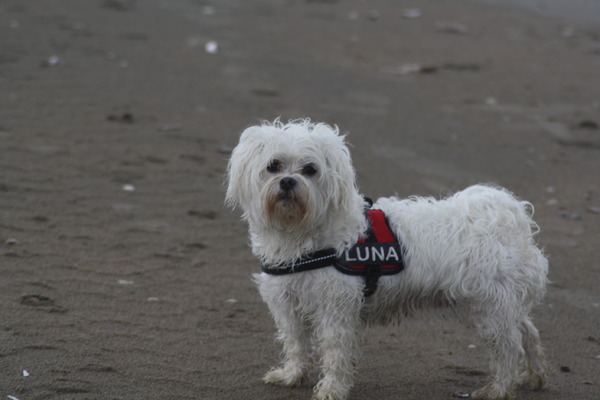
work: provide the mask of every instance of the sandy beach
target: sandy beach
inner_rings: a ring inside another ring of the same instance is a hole
[[[242,130],[262,119],[305,117],[338,125],[348,136],[361,191],[369,197],[422,195],[443,196],[477,182],[498,183],[534,204],[540,244],[550,258],[550,283],[545,302],[533,312],[552,371],[547,386],[539,392],[518,389],[518,400],[598,400],[600,388],[600,22],[489,1],[379,0],[197,0],[6,0],[0,8],[0,399],[130,399],[310,399],[311,385],[290,389],[264,385],[260,378],[281,356],[273,322],[250,277],[261,269],[248,248],[247,230],[236,212],[224,208],[224,174],[229,154]],[[369,328],[352,399],[452,399],[453,393],[473,391],[488,379],[488,356],[470,328],[452,322],[415,319],[397,326]]]

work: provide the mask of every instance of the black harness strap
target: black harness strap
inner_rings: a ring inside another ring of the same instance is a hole
[[[364,268],[365,283],[365,287],[363,290],[365,298],[374,294],[377,288],[378,284],[378,280],[381,275],[381,268],[376,265],[365,265]],[[368,234],[364,242],[367,243],[374,243],[378,241],[372,228],[373,227],[369,227]]]
[[[325,267],[331,266],[337,263],[337,253],[335,249],[331,248],[318,251],[302,258],[297,262],[291,265],[275,266],[264,264],[262,264],[262,271],[268,274],[275,275],[283,275],[300,272],[308,271]]]

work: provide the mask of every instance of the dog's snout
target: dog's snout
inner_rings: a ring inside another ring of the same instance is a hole
[[[289,191],[293,189],[297,184],[297,180],[295,178],[291,177],[285,177],[281,179],[279,184],[281,189],[285,191]]]

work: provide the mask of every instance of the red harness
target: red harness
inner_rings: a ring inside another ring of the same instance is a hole
[[[398,267],[398,263],[402,261],[397,240],[388,224],[384,212],[377,209],[370,209],[366,213],[370,223],[370,227],[365,238],[359,239],[356,245],[346,251],[342,264],[350,270],[355,271],[363,270],[368,265],[378,265],[382,271],[393,269]],[[383,264],[384,261],[389,261],[391,264]]]
[[[377,282],[380,276],[397,274],[404,269],[404,264],[401,246],[390,228],[385,215],[382,210],[374,209],[369,209],[366,213],[367,217],[370,222],[370,227],[365,238],[359,239],[356,245],[347,250],[334,266],[341,272],[352,275],[360,275],[365,276],[365,296],[369,296],[373,294],[377,287]]]

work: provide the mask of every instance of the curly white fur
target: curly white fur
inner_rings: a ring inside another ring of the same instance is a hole
[[[372,207],[384,211],[404,250],[406,270],[397,275],[380,277],[376,294],[367,298],[363,296],[364,278],[342,274],[332,267],[282,276],[255,274],[255,281],[274,318],[285,355],[283,365],[268,372],[264,382],[286,386],[295,386],[306,382],[315,364],[320,364],[321,374],[312,398],[320,400],[346,400],[352,386],[364,328],[367,323],[389,323],[422,309],[444,307],[454,315],[476,327],[479,334],[490,345],[493,379],[487,386],[474,392],[473,397],[481,399],[512,399],[518,382],[539,390],[545,382],[545,366],[538,332],[529,316],[532,307],[544,297],[548,262],[533,240],[538,228],[532,219],[533,208],[530,203],[518,200],[505,189],[477,184],[442,200],[419,197],[405,199],[381,198]],[[232,206],[240,206],[248,223],[253,252],[263,263],[289,265],[307,253],[332,247],[341,253],[365,234],[367,223],[363,213],[364,201],[357,188],[349,151],[337,127],[300,120],[284,124],[277,120],[244,130],[229,162],[227,201]]]

